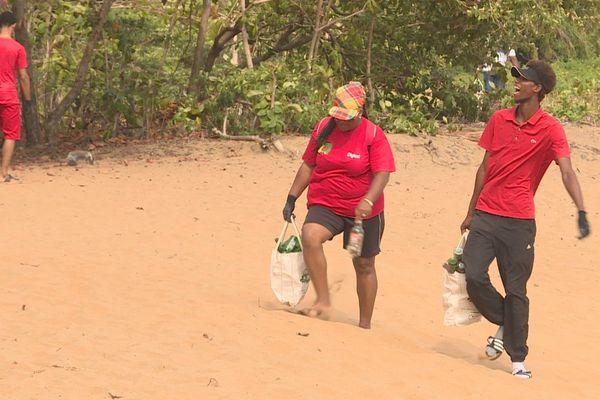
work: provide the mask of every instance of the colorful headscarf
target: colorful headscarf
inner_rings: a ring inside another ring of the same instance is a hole
[[[333,106],[329,111],[329,115],[336,119],[345,120],[351,120],[357,116],[362,110],[365,104],[366,93],[363,86],[360,82],[352,81],[347,84],[337,89],[335,93],[335,98],[333,102]]]

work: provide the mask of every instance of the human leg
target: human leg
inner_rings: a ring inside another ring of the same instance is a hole
[[[367,329],[370,329],[372,316],[378,287],[377,277],[375,267],[375,257],[380,251],[380,246],[381,240],[385,226],[385,218],[383,212],[378,215],[363,221],[364,235],[362,252],[360,257],[353,258],[353,264],[356,274],[356,286],[359,303],[359,327]],[[350,236],[350,231],[353,224],[351,218],[346,221],[346,227],[344,231],[344,248],[347,244]]]
[[[491,91],[490,76],[490,72],[488,71],[483,71],[483,75],[484,87],[485,92],[490,93]]]
[[[494,87],[494,89],[500,89],[504,88],[504,83],[501,76],[492,74],[491,76],[490,74],[490,80]]]
[[[474,216],[467,241],[465,247],[463,257],[466,267],[467,291],[471,300],[475,305],[481,314],[489,321],[499,326],[503,325],[504,301],[503,297],[494,287],[491,282],[489,275],[489,267],[496,255],[494,245],[494,216],[486,213],[477,212]]]
[[[21,140],[21,129],[20,106],[17,104],[0,105],[0,128],[4,133],[4,143],[2,149],[2,157],[1,172],[3,180],[8,177],[10,164],[14,153],[15,145],[15,141]]]
[[[2,149],[2,163],[1,168],[2,178],[5,179],[9,174],[9,169],[13,154],[14,154],[15,144],[15,140],[5,139]]]
[[[378,287],[377,277],[375,267],[375,256],[371,257],[357,257],[353,259],[353,263],[356,274],[357,292],[359,303],[359,327],[367,329],[370,329],[372,316]]]
[[[327,263],[322,244],[333,236],[331,232],[323,226],[315,223],[309,223],[303,225],[302,233],[303,257],[309,271],[311,281],[317,296],[313,308],[317,310],[322,310],[327,309],[331,306],[327,275]]]
[[[527,340],[528,336],[529,302],[526,285],[532,273],[534,258],[534,245],[536,229],[534,220],[523,220],[508,218],[499,231],[497,247],[498,251],[498,263],[500,274],[506,293],[504,304],[504,345],[513,363],[523,363],[528,353]]]
[[[343,218],[336,215],[326,208],[319,206],[313,206],[309,210],[302,228],[302,234],[303,256],[308,269],[312,284],[315,290],[317,296],[314,304],[306,313],[310,316],[319,316],[328,311],[331,306],[330,295],[327,276],[327,263],[323,247],[323,243],[332,238],[343,230],[344,222]]]

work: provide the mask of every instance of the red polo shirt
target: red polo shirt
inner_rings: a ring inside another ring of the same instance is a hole
[[[362,118],[362,123],[353,130],[345,132],[335,128],[317,154],[315,150],[317,136],[325,126],[329,118],[325,118],[315,128],[303,156],[304,163],[314,168],[311,177],[308,189],[308,206],[321,205],[329,208],[336,214],[348,217],[354,217],[357,205],[365,196],[371,184],[374,173],[383,171],[394,172],[395,168],[392,150],[382,129]],[[374,202],[372,213],[368,218],[374,217],[382,212],[384,207],[384,198],[383,194]]]
[[[519,124],[516,119],[516,107],[498,111],[493,114],[480,139],[479,145],[489,152],[484,185],[475,208],[496,215],[524,219],[535,219],[534,195],[546,170],[552,161],[562,157],[570,157],[570,151],[564,130],[560,123],[541,108],[523,124]]]
[[[19,104],[19,100],[17,88],[17,80],[16,73],[17,69],[23,69],[27,68],[27,59],[24,47],[15,40],[11,38],[0,38],[0,104],[8,105],[13,104]]]

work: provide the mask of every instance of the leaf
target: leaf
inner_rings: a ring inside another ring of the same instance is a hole
[[[302,108],[299,104],[291,103],[293,104],[289,104],[288,103],[287,108],[295,109],[294,110],[300,113],[304,111],[303,110]]]
[[[252,97],[261,96],[265,94],[264,92],[256,90],[251,90],[246,93],[247,98],[248,97]]]

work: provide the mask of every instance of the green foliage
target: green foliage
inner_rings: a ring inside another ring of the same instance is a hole
[[[560,119],[576,122],[586,121],[596,123],[600,122],[600,79],[598,72],[600,69],[600,57],[584,60],[574,60],[556,63],[554,67],[557,77],[557,86],[554,93],[551,93],[544,101],[544,108]]]
[[[195,132],[200,130],[202,126],[202,114],[204,110],[204,104],[195,102],[193,96],[185,96],[180,99],[179,106],[171,119],[171,123],[176,126],[182,127],[187,133]]]
[[[597,72],[600,68],[600,56],[582,60],[559,61],[553,64],[553,68],[557,76],[557,84],[553,92],[546,96],[542,103],[543,108],[562,121],[577,122],[600,123],[600,81]],[[489,94],[485,94],[482,111],[481,120],[487,120],[493,111],[499,108],[506,108],[515,106],[513,98],[513,78],[509,78],[504,90],[496,90]]]
[[[315,80],[321,79],[329,73],[325,70],[308,72],[304,63],[299,63],[295,68],[287,64],[285,69],[278,63],[264,62],[254,70],[246,69],[240,70],[236,67],[228,64],[219,65],[215,73],[207,78],[204,84],[209,97],[203,102],[205,116],[213,126],[222,126],[224,115],[228,115],[228,133],[233,134],[252,134],[257,133],[276,134],[286,130],[310,132],[316,120],[323,115],[326,110],[323,101],[329,95],[329,87],[312,89],[310,83]]]
[[[247,69],[240,35],[218,46],[213,46],[223,33],[239,26],[239,2],[234,0],[214,2],[203,55],[215,55],[216,62],[199,75],[200,96],[192,95],[188,87],[195,43],[198,32],[202,2],[140,0],[135,2],[121,2],[112,10],[95,53],[84,89],[66,114],[64,126],[85,129],[96,128],[108,135],[136,132],[150,121],[149,128],[190,132],[222,127],[226,117],[229,134],[276,134],[289,131],[309,133],[320,118],[326,114],[334,88],[350,80],[372,81],[374,104],[369,104],[370,118],[390,132],[435,134],[442,124],[452,129],[462,122],[486,120],[496,108],[512,105],[511,86],[485,94],[478,67],[491,61],[496,50],[515,47],[533,56],[553,61],[559,78],[557,89],[544,101],[544,107],[563,120],[598,122],[598,78],[600,47],[600,0],[525,2],[521,0],[478,1],[440,0],[332,0],[322,14],[318,51],[308,64],[318,2],[282,0],[252,4],[244,17],[255,67]],[[29,5],[28,16],[33,49],[33,59],[38,72],[38,91],[41,115],[48,115],[72,87],[82,54],[95,21],[98,2],[53,0]],[[368,27],[374,19],[370,72],[367,68]]]

